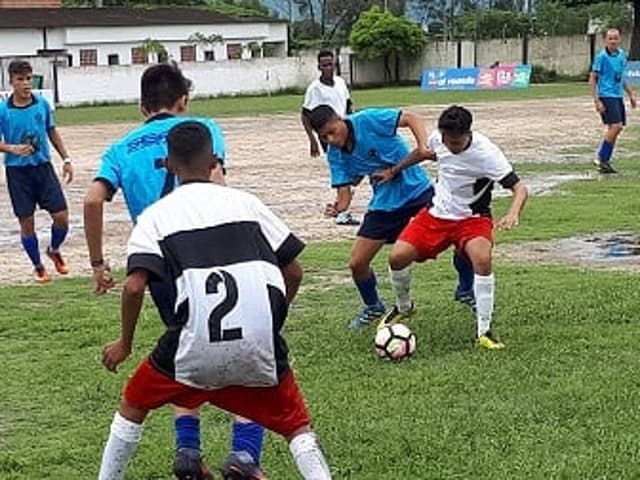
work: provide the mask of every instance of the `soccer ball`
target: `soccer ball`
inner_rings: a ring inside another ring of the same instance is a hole
[[[374,344],[377,355],[382,358],[386,359],[399,361],[409,356],[414,353],[416,346],[416,336],[405,324],[393,324],[385,326],[376,332]]]

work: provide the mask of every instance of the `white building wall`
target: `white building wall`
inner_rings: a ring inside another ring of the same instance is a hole
[[[0,57],[19,56],[30,56],[35,55],[37,50],[43,48],[43,37],[42,30],[38,29],[0,29]]]
[[[282,89],[296,87],[303,88],[317,77],[316,61],[315,57],[291,57],[289,58],[269,58],[249,60],[231,60],[205,63],[189,62],[180,64],[184,74],[194,82],[193,97],[275,92]],[[64,106],[109,102],[136,102],[139,97],[139,80],[147,65],[128,65],[115,67],[82,67],[60,68],[58,72],[59,103]]]

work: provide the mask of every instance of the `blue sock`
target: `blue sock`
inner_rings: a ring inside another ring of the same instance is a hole
[[[176,449],[185,448],[190,448],[200,450],[200,419],[197,417],[189,415],[184,415],[175,417],[174,421],[176,436]]]
[[[256,463],[260,463],[264,437],[264,427],[254,422],[244,423],[235,421],[233,424],[232,447],[232,451],[245,451],[250,454]]]
[[[58,251],[61,245],[64,241],[66,237],[68,232],[68,228],[63,228],[57,227],[54,223],[51,226],[51,239],[50,248],[53,252]]]
[[[21,237],[21,242],[25,251],[29,257],[34,267],[42,266],[41,258],[39,250],[39,245],[37,236],[35,233],[30,236],[26,237]]]
[[[458,285],[456,290],[459,292],[466,292],[473,291],[474,273],[473,268],[470,262],[460,254],[458,252],[454,252],[453,260],[453,264],[458,274]]]
[[[362,299],[365,305],[369,306],[373,306],[378,305],[382,303],[378,295],[377,290],[377,283],[375,273],[372,272],[371,276],[365,279],[361,280],[355,280],[355,283],[358,289]]]
[[[598,157],[602,163],[609,163],[614,149],[614,144],[604,139],[598,151]]]

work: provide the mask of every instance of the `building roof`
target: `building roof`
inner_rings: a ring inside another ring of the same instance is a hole
[[[280,23],[285,21],[271,17],[249,16],[238,17],[227,15],[204,9],[172,7],[148,9],[142,8],[106,7],[102,8],[5,8],[0,9],[0,28],[44,28],[67,27],[91,27],[181,25],[229,24],[248,23]]]

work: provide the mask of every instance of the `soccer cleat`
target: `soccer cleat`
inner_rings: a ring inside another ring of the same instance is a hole
[[[237,451],[229,454],[221,470],[223,480],[267,480],[267,478],[248,452],[244,451]]]
[[[598,172],[602,174],[617,174],[618,172],[612,167],[610,163],[600,162],[598,169]]]
[[[335,218],[335,223],[338,225],[359,225],[360,221],[353,217],[351,213],[346,211],[337,214]]]
[[[415,306],[413,301],[409,310],[404,312],[399,311],[397,305],[394,305],[392,309],[385,314],[380,321],[377,326],[378,331],[386,326],[398,323],[402,320],[407,318],[411,316],[415,313]]]
[[[39,266],[34,268],[34,279],[36,282],[41,284],[48,283],[51,279],[48,273],[44,267],[45,266]]]
[[[476,302],[474,293],[473,289],[466,291],[461,291],[456,289],[454,293],[454,300],[462,304],[467,305],[475,314],[476,308]]]
[[[484,348],[492,350],[493,349],[502,349],[506,346],[503,343],[494,337],[490,330],[477,338],[478,345]]]
[[[202,461],[199,450],[191,448],[181,448],[176,451],[176,456],[174,462],[174,474],[178,480],[214,480],[213,475]]]
[[[376,305],[370,306],[364,306],[360,312],[354,317],[350,324],[350,330],[359,330],[366,327],[375,322],[379,321],[385,314],[385,305],[381,302]]]
[[[69,266],[58,251],[54,252],[48,247],[46,253],[51,260],[54,264],[56,271],[61,275],[65,275],[69,273]]]

